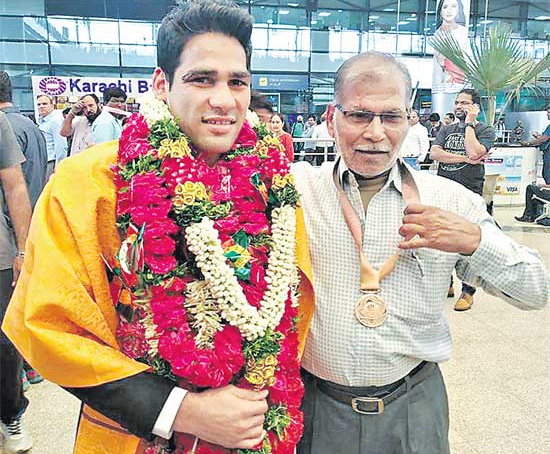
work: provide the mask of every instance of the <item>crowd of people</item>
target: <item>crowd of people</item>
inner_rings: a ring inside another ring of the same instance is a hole
[[[35,126],[14,111],[8,89],[1,89],[0,136],[0,179],[9,218],[0,217],[0,284],[2,315],[1,427],[6,454],[22,453],[33,445],[21,419],[29,402],[22,392],[22,356],[41,374],[83,401],[74,454],[223,453],[258,449],[270,453],[327,454],[351,452],[449,454],[449,421],[447,395],[439,364],[450,359],[452,345],[444,308],[453,271],[464,284],[456,309],[471,308],[475,288],[482,288],[520,309],[542,309],[550,299],[550,279],[539,254],[508,237],[496,224],[481,197],[483,162],[494,140],[494,129],[479,121],[479,93],[465,88],[456,95],[455,113],[431,117],[429,133],[410,104],[412,85],[408,70],[392,56],[369,51],[347,59],[336,73],[333,99],[318,123],[314,116],[303,117],[287,132],[284,117],[259,97],[251,99],[251,15],[226,0],[197,0],[177,5],[161,23],[157,41],[158,66],[152,76],[153,95],[122,129],[125,94],[114,89],[103,92],[103,107],[92,93],[84,96],[63,116],[48,96],[38,97],[39,126]],[[438,175],[417,171],[400,158],[424,157],[430,133],[435,138],[430,153],[440,163]],[[264,125],[244,122],[250,107]],[[66,137],[71,137],[71,157],[59,165],[67,153]],[[292,138],[303,137],[303,148],[295,148]]]

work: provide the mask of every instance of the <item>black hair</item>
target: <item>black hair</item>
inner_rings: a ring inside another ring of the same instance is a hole
[[[269,112],[273,112],[273,106],[269,99],[261,93],[256,91],[252,91],[250,104],[249,106],[250,110],[255,111],[258,109],[265,109],[269,111]]]
[[[123,98],[124,100],[128,99],[126,94],[121,88],[117,87],[107,87],[103,92],[103,102],[105,106],[108,102],[109,102],[111,98]]]
[[[10,78],[6,71],[0,71],[0,102],[12,102],[12,87]]]
[[[82,100],[86,97],[89,96],[93,98],[97,105],[98,103],[98,106],[100,102],[98,96],[93,93],[89,93],[82,96],[81,96],[80,100]],[[124,97],[126,100],[126,94],[124,93],[125,96]],[[105,98],[105,93],[104,96]],[[116,98],[116,95],[115,96]]]
[[[317,120],[316,115],[312,114],[309,114],[307,117],[307,119],[313,118],[316,122]]]
[[[453,121],[455,120],[455,116],[453,112],[448,112],[444,115],[447,116],[449,116]]]
[[[287,123],[286,123],[284,115],[281,113],[273,113],[271,117],[272,118],[276,116],[280,118],[282,122],[283,125],[282,128],[283,131],[288,132]]]
[[[455,23],[465,26],[466,20],[462,0],[456,0],[458,5],[458,13],[455,19]],[[441,17],[441,13],[443,5],[446,0],[440,0],[437,7],[436,18],[437,18],[436,31],[441,26],[443,21]]]
[[[465,88],[465,89],[460,90],[457,95],[457,96],[464,93],[470,95],[474,104],[482,105],[481,104],[481,99],[480,95],[478,91],[474,89]]]
[[[248,12],[232,2],[225,0],[192,0],[176,6],[165,16],[159,29],[157,40],[157,65],[163,70],[169,83],[173,82],[174,74],[180,63],[180,57],[187,42],[196,35],[207,33],[219,33],[237,39],[244,49],[246,56],[247,69],[250,69],[250,63],[252,51],[251,39],[252,29],[252,18]]]
[[[433,121],[436,122],[440,121],[440,115],[437,113],[431,113],[429,117],[429,121]]]

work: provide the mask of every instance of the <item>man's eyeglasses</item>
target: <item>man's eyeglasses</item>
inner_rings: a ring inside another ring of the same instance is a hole
[[[336,103],[335,108],[341,111],[346,118],[355,124],[365,126],[369,125],[375,117],[379,117],[382,124],[387,127],[397,127],[403,125],[411,116],[405,112],[389,112],[377,113],[366,110],[345,110],[342,105]]]

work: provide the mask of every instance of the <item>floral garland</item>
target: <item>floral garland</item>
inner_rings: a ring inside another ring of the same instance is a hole
[[[166,441],[157,438],[143,450],[147,454],[173,452],[177,454],[260,453],[293,453],[302,431],[302,414],[299,409],[303,392],[297,355],[298,342],[296,326],[298,278],[295,255],[296,208],[298,197],[283,148],[278,140],[268,135],[264,124],[252,128],[246,120],[233,147],[211,168],[198,156],[164,103],[151,97],[142,101],[140,113],[130,117],[120,139],[117,165],[114,169],[117,195],[116,216],[124,240],[111,268],[117,278],[112,281],[112,291],[120,321],[116,334],[122,351],[128,356],[151,366],[152,372],[176,380],[183,388],[197,390],[233,385],[246,388],[270,390],[264,427],[268,435],[255,450],[231,450],[210,444],[186,435],[176,434],[176,451],[171,451]]]

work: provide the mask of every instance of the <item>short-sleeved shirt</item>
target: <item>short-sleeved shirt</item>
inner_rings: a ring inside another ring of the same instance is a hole
[[[540,145],[540,150],[545,151],[549,151],[550,149],[550,139]],[[545,130],[544,129],[543,135],[548,136],[550,136],[550,123]]]
[[[442,176],[457,182],[476,193],[482,195],[485,170],[483,164],[455,163],[445,163],[439,162],[438,175]],[[455,123],[441,128],[433,144],[441,146],[445,151],[457,155],[466,156],[465,139],[465,124]],[[495,132],[494,128],[483,123],[479,122],[475,127],[475,133],[478,141],[488,150],[493,146],[495,139]]]
[[[19,165],[23,163],[25,159],[18,144],[17,139],[4,113],[0,111],[0,170]],[[0,199],[0,271],[12,268],[14,258],[16,253],[16,247],[13,234],[8,226],[7,219],[4,213],[4,197],[2,191]]]
[[[98,144],[118,139],[121,135],[122,129],[121,123],[110,113],[104,109],[100,115],[95,119],[92,125],[92,141],[94,144]]]
[[[33,208],[45,184],[47,159],[47,148],[44,136],[38,127],[27,117],[21,114],[16,107],[7,107],[2,109],[5,114],[14,132],[21,150],[25,158],[26,162],[22,164],[22,168],[32,206]]]

